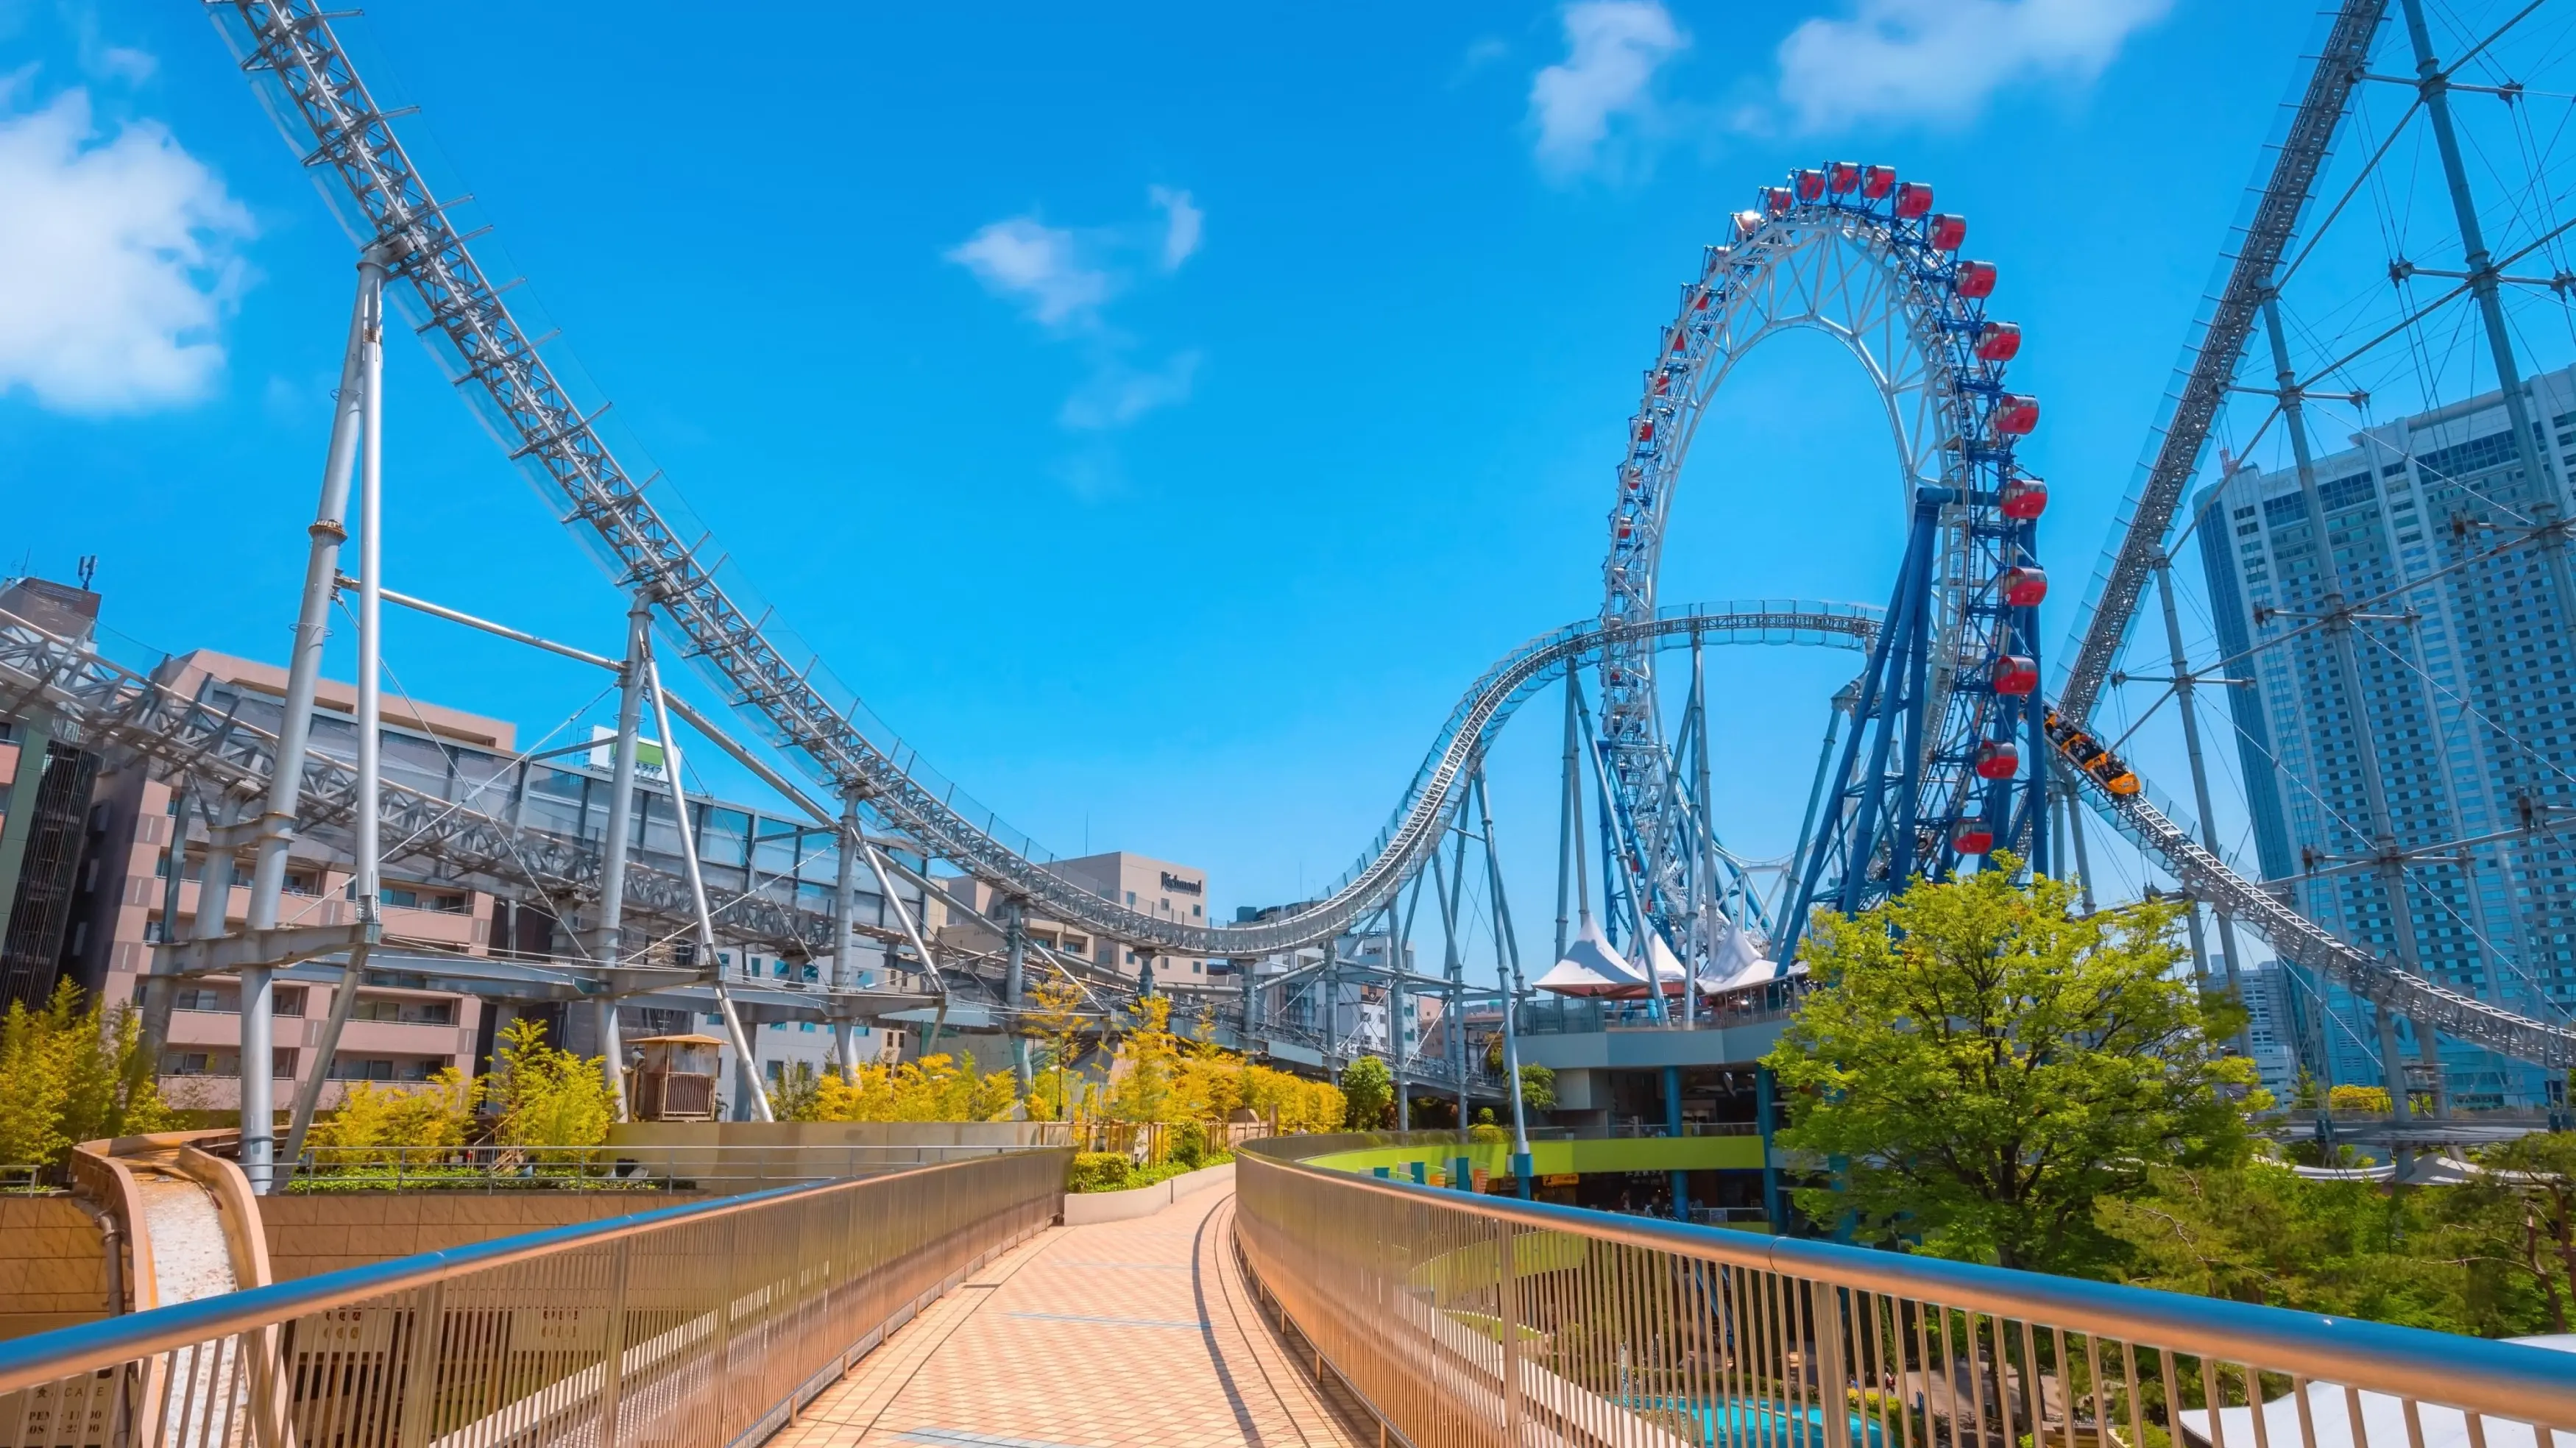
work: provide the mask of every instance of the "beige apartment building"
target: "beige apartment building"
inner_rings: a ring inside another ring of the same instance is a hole
[[[1095,894],[1159,918],[1190,926],[1206,926],[1210,921],[1206,873],[1198,868],[1120,850],[1055,862],[1049,869]],[[1071,957],[1095,961],[1134,979],[1150,964],[1158,984],[1181,987],[1207,982],[1210,961],[1198,956],[1148,955],[1096,937],[1086,929],[1032,914],[1024,925],[1032,941]],[[941,881],[950,899],[998,924],[1002,919],[1002,897],[990,884],[962,876]],[[1004,943],[998,933],[952,909],[941,926],[941,941],[968,951],[999,950]]]
[[[131,769],[98,774],[90,792],[87,847],[61,955],[63,974],[114,1002],[138,1002],[155,944],[163,939],[177,804],[172,787]],[[449,993],[363,985],[333,1061],[318,1061],[314,1050],[336,986],[314,982],[280,982],[275,988],[275,1067],[283,1094],[312,1071],[326,1072],[323,1105],[334,1105],[350,1080],[413,1081],[474,1062],[487,1011],[478,1000]],[[178,991],[161,1063],[162,1085],[174,1105],[222,1111],[238,1107],[238,988],[230,976],[191,979]],[[382,916],[387,944],[469,955],[486,955],[494,912],[489,895],[387,875]],[[439,740],[503,753],[515,748],[511,724],[458,711],[386,701],[387,753],[435,757]],[[242,700],[242,717],[283,702],[284,670],[205,650],[168,660],[154,677],[191,698],[210,691]],[[282,924],[341,924],[356,918],[348,873],[299,859],[289,868]],[[191,838],[179,849],[179,928],[193,928],[207,846],[203,815],[192,812]],[[320,686],[318,736],[337,718],[342,733],[354,736],[354,686],[327,680]],[[229,929],[243,929],[249,896],[246,852],[223,905]],[[18,750],[10,748],[0,774],[14,779]]]

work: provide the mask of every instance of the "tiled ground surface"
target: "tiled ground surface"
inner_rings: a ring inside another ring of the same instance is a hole
[[[781,1448],[842,1448],[846,1445],[927,1445],[932,1448],[1355,1448],[1359,1441],[1319,1400],[1310,1379],[1283,1355],[1231,1256],[1231,1190],[1207,1189],[1148,1218],[1048,1231],[985,1269],[900,1331],[771,1441]]]

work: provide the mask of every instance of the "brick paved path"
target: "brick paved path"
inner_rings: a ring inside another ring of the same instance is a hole
[[[1233,1259],[1229,1238],[1233,1212],[1232,1191],[1208,1188],[1141,1220],[1050,1230],[991,1265],[909,1323],[771,1440],[781,1448],[914,1445],[941,1448],[1355,1448],[1358,1442],[1317,1398],[1312,1381],[1281,1353]]]

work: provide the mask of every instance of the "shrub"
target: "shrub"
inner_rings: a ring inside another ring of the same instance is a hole
[[[546,1046],[543,1026],[532,1018],[513,1019],[501,1032],[491,1099],[498,1108],[497,1139],[502,1145],[545,1148],[585,1148],[603,1144],[614,1117],[614,1101],[598,1058],[585,1058],[565,1049]],[[587,1155],[579,1152],[540,1152],[539,1160],[581,1161]]]
[[[40,1011],[12,1001],[0,1023],[0,1163],[61,1165],[80,1141],[170,1129],[175,1118],[156,1092],[155,1063],[146,1056],[138,1016],[129,1005],[108,1010],[95,998],[84,1009],[79,988],[64,980]]]
[[[336,1111],[315,1121],[306,1139],[318,1166],[340,1168],[396,1163],[420,1165],[420,1153],[404,1153],[383,1148],[434,1148],[463,1146],[489,1082],[484,1077],[467,1078],[453,1068],[442,1069],[418,1088],[381,1087],[365,1081],[350,1083]]]
[[[2327,1094],[2327,1103],[2330,1110],[2385,1114],[2392,1110],[2391,1094],[2386,1087],[2352,1084],[2335,1085]]]
[[[970,1063],[943,1052],[895,1065],[863,1065],[855,1075],[847,1078],[836,1072],[823,1076],[816,1087],[809,1119],[835,1121],[987,1121],[1008,1119],[1016,1103],[1011,1073],[997,1072],[977,1076]]]
[[[779,1081],[766,1091],[774,1121],[812,1121],[820,1119],[820,1087],[818,1074],[811,1063],[800,1061],[790,1064]]]
[[[1122,1190],[1131,1184],[1133,1164],[1123,1152],[1082,1152],[1075,1155],[1070,1169],[1067,1190],[1074,1193],[1086,1193]]]
[[[1205,1131],[1201,1124],[1195,1121],[1184,1121],[1173,1125],[1167,1134],[1166,1151],[1169,1160],[1182,1166],[1184,1170],[1195,1170],[1204,1163],[1209,1153]]]
[[[1384,1125],[1393,1108],[1394,1082],[1386,1062],[1374,1056],[1364,1056],[1345,1067],[1341,1074],[1340,1088],[1345,1099],[1348,1125],[1355,1131],[1376,1131]]]

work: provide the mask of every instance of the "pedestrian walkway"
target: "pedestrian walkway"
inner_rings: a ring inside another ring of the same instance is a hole
[[[845,1448],[905,1445],[950,1448],[1353,1448],[1360,1442],[1326,1407],[1310,1379],[1280,1349],[1233,1258],[1229,1240],[1234,1208],[1231,1190],[1210,1189],[1181,1199],[1153,1216],[1122,1222],[1050,1230],[990,1265],[909,1323],[771,1440],[779,1448]]]

